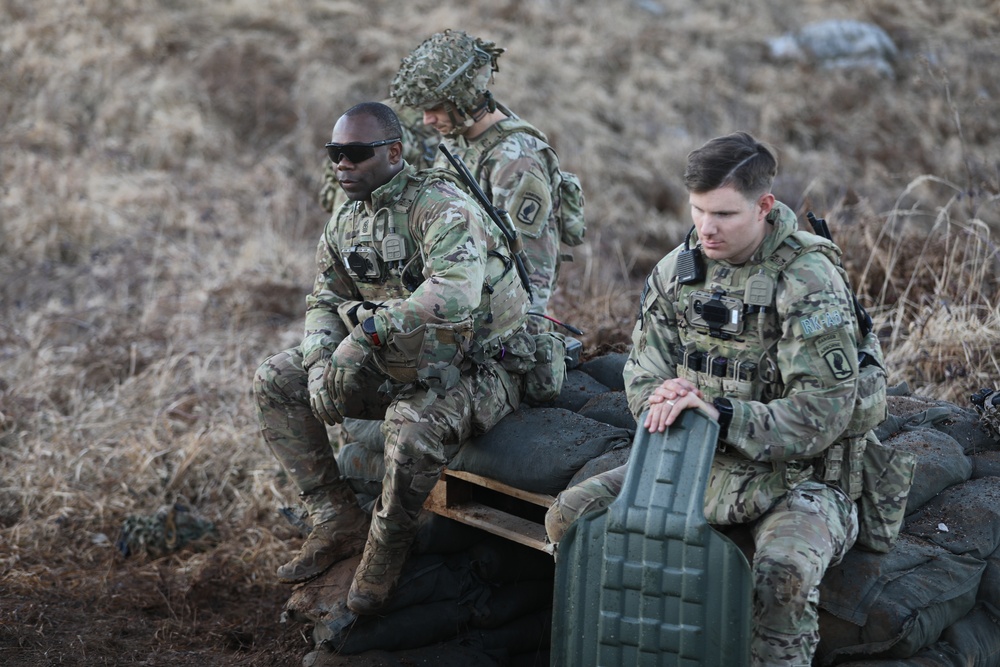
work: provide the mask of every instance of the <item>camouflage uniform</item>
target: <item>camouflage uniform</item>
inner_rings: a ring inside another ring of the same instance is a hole
[[[856,329],[848,288],[829,258],[821,252],[805,252],[784,268],[774,288],[774,307],[746,313],[745,328],[726,337],[703,330],[691,302],[718,293],[745,303],[751,300],[748,279],[761,274],[761,263],[771,257],[798,226],[793,212],[778,202],[767,218],[772,227],[753,257],[743,266],[705,259],[705,282],[681,286],[674,280],[680,247],[659,262],[647,282],[624,376],[630,409],[637,417],[646,410],[650,396],[665,379],[684,376],[699,386],[708,402],[719,396],[730,398],[734,414],[720,445],[706,490],[706,519],[717,524],[753,522],[756,550],[752,566],[755,579],[752,652],[755,665],[809,665],[818,641],[818,585],[827,568],[838,562],[857,539],[856,504],[841,489],[814,479],[823,454],[840,439],[853,412],[858,372]],[[625,467],[601,474],[563,492],[545,520],[551,539],[556,542],[575,517],[609,504],[621,489]],[[711,372],[711,361],[727,359],[721,374]]]
[[[452,153],[461,157],[494,205],[508,211],[522,240],[525,255],[530,263],[529,281],[532,289],[532,311],[546,313],[557,280],[560,263],[560,232],[553,200],[559,169],[558,157],[536,128],[533,133],[520,128],[510,133],[507,126],[518,128],[529,125],[504,107],[498,106],[509,118],[500,121],[471,141],[462,135],[442,140]],[[531,331],[549,330],[548,320],[532,316],[528,321]],[[449,167],[448,158],[439,152],[435,167]]]
[[[473,38],[460,31],[446,30],[429,38],[404,59],[391,87],[392,98],[400,105],[424,109],[446,102],[453,104],[462,119],[455,118],[456,134],[442,139],[443,144],[466,164],[493,205],[508,212],[521,237],[525,256],[530,264],[529,279],[532,291],[532,312],[546,313],[558,277],[561,233],[557,212],[559,197],[560,172],[558,158],[542,133],[492,98],[486,86],[496,68],[496,60],[504,50],[487,41]],[[473,139],[464,136],[472,121],[472,110],[478,106],[491,112],[498,109],[507,116]],[[539,317],[530,317],[527,325],[532,332],[551,330],[548,321]],[[434,166],[449,168],[451,163],[439,152]]]
[[[456,445],[487,430],[520,404],[524,380],[516,356],[503,354],[504,344],[523,338],[528,299],[511,264],[504,238],[479,207],[443,173],[440,178],[407,166],[372,194],[372,202],[348,202],[329,220],[317,250],[318,274],[307,304],[305,337],[299,346],[270,357],[259,368],[254,381],[259,418],[266,443],[298,487],[315,524],[337,513],[342,496],[330,497],[329,489],[344,487],[325,427],[311,409],[306,374],[316,364],[329,363],[328,375],[337,370],[343,356],[366,341],[358,325],[350,329],[342,313],[352,305],[374,306],[380,348],[366,348],[365,359],[335,399],[343,417],[384,419],[386,475],[372,518],[369,537],[387,550],[405,550],[414,537],[418,512]],[[396,229],[407,251],[407,260],[386,266],[381,279],[352,278],[351,249],[375,244],[401,208],[406,214]],[[434,362],[438,339],[458,342],[453,362]],[[425,363],[399,357],[414,340],[423,342],[417,354]],[[365,230],[375,230],[375,237],[365,237]]]
[[[203,517],[179,500],[172,504],[162,506],[151,516],[129,515],[124,522],[116,546],[125,557],[144,551],[152,558],[159,558],[189,545],[197,547],[206,547],[216,544],[219,540],[219,533],[213,522]]]

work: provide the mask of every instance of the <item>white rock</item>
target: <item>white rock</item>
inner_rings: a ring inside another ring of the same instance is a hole
[[[825,68],[872,68],[891,77],[893,71],[891,63],[898,53],[896,46],[885,32],[877,25],[854,20],[826,20],[805,25],[800,30],[771,39],[768,43],[771,57],[778,60],[787,60],[812,63]]]

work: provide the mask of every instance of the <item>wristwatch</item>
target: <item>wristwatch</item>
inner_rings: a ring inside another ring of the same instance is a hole
[[[730,399],[723,397],[718,397],[713,400],[713,404],[719,413],[718,422],[720,429],[719,438],[724,440],[728,435],[728,430],[734,415],[734,409]]]
[[[371,341],[375,347],[380,347],[381,345],[378,334],[374,317],[369,317],[362,322],[361,325],[362,330]]]

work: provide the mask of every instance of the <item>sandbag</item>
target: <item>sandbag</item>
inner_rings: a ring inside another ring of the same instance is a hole
[[[546,553],[503,538],[491,535],[483,535],[481,540],[471,547],[468,553],[473,570],[478,577],[493,585],[499,585],[546,576],[553,577],[554,565],[552,557]]]
[[[995,451],[1000,450],[1000,443],[986,428],[981,422],[978,414],[972,410],[955,407],[954,413],[951,418],[935,424],[935,428],[953,437],[963,448],[966,454],[972,454],[982,451]]]
[[[970,456],[972,464],[972,472],[971,477],[974,479],[991,476],[1000,476],[1000,451],[988,451],[974,454]]]
[[[454,643],[467,647],[473,647],[503,658],[500,664],[511,665],[507,656],[531,652],[532,659],[526,664],[537,665],[548,665],[549,661],[537,662],[537,652],[549,646],[551,635],[551,609],[547,608],[516,619],[500,627],[489,629],[478,629],[467,632],[456,639]]]
[[[628,357],[628,353],[610,353],[588,360],[580,365],[580,370],[589,375],[610,389],[624,391],[624,385],[623,370]]]
[[[966,616],[943,631],[941,638],[942,642],[954,647],[965,660],[962,664],[971,667],[995,667],[1000,664],[1000,619],[983,605],[978,605]]]
[[[925,648],[912,657],[904,660],[866,660],[855,662],[839,663],[837,667],[967,667],[964,657],[953,647],[946,644],[938,643],[931,647]]]
[[[889,554],[878,554],[852,549],[839,565],[829,569],[820,585],[820,642],[817,653],[817,665],[829,666],[851,657],[908,658],[936,641],[943,630],[967,614],[974,605],[985,562],[967,555],[956,555],[937,545],[904,533]]]
[[[496,587],[491,592],[490,598],[485,607],[485,613],[472,619],[471,627],[484,630],[500,628],[542,609],[550,609],[552,602],[553,580],[548,579],[525,580]]]
[[[578,369],[574,369],[567,372],[561,393],[552,403],[551,407],[561,408],[576,412],[593,397],[608,392],[609,388],[588,374]]]
[[[905,514],[909,515],[946,488],[967,480],[971,477],[972,469],[971,461],[965,456],[961,446],[951,437],[932,428],[919,427],[901,431],[883,442],[887,446],[912,453],[917,457],[916,467],[906,506]]]
[[[987,606],[990,611],[995,615],[1000,617],[1000,548],[987,559],[985,568],[980,585],[978,595],[978,600]]]
[[[523,490],[554,495],[564,489],[577,470],[585,463],[623,442],[631,442],[631,434],[625,429],[608,425],[563,409],[546,407],[520,410],[504,418],[489,432],[466,443],[450,463],[450,469],[483,475]]]
[[[631,445],[622,443],[613,447],[603,454],[589,461],[578,470],[567,484],[567,488],[574,486],[594,476],[624,465],[629,459],[631,451]]]
[[[634,433],[637,423],[629,408],[626,394],[622,391],[612,391],[593,397],[576,412],[582,415],[612,425],[627,429]]]
[[[447,600],[421,605],[411,606],[389,614],[360,617],[357,623],[335,643],[326,643],[324,647],[342,654],[349,655],[375,649],[393,651],[418,648],[453,638],[457,629],[467,625],[472,616],[472,607],[453,600]]]
[[[435,554],[412,555],[407,559],[398,583],[379,614],[382,615],[405,609],[409,607],[448,600],[474,599],[480,597],[486,589],[486,583],[474,575],[471,556],[466,552],[443,556]]]
[[[887,395],[887,404],[890,415],[889,419],[906,420],[918,413],[939,407],[944,408],[949,411],[954,411],[958,407],[953,404],[941,400],[909,395],[899,396]]]
[[[378,650],[365,652],[357,655],[339,655],[324,649],[313,651],[306,655],[302,662],[302,667],[356,667],[363,665],[370,667],[413,667],[417,665],[432,665],[436,667],[498,667],[501,663],[490,655],[480,650],[451,643],[445,643],[408,650],[393,652]]]
[[[941,640],[922,650],[912,657],[904,660],[868,660],[841,664],[839,667],[994,667],[1000,663],[1000,625],[997,618],[982,607],[977,605],[969,614],[944,630],[941,636]]]
[[[429,512],[423,512],[418,517],[419,527],[413,547],[413,552],[421,554],[452,554],[468,550],[483,539],[483,532],[469,525]]]
[[[981,560],[989,558],[1000,547],[1000,478],[986,477],[951,487],[943,492],[907,519],[904,528],[905,533],[924,538],[956,554],[965,554]]]
[[[462,553],[450,556],[425,555],[410,557],[405,563],[399,582],[379,615],[358,617],[344,607],[335,607],[314,630],[314,636],[324,648],[338,653],[353,654],[375,649],[390,650],[410,649],[453,638],[473,617],[486,614],[485,605],[490,595],[490,585],[474,575],[469,554]]]

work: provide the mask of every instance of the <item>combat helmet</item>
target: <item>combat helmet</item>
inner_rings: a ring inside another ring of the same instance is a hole
[[[486,87],[497,70],[497,59],[505,50],[488,41],[473,37],[461,31],[449,29],[431,36],[405,57],[390,87],[390,93],[394,101],[401,105],[423,109],[430,108],[444,102],[450,103],[461,118],[456,125],[467,126],[472,124],[474,115],[484,109],[493,112],[497,104]]]

